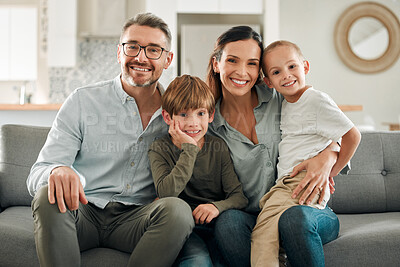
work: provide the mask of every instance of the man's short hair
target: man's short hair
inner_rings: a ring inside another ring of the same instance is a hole
[[[133,25],[146,26],[159,29],[165,33],[167,41],[167,49],[170,50],[171,48],[171,44],[172,36],[168,26],[165,22],[165,21],[160,18],[157,16],[151,13],[139,13],[134,17],[130,19],[127,20],[123,26],[120,38],[120,42],[122,42],[121,38],[129,27]]]
[[[206,83],[199,78],[194,76],[187,75],[183,75],[176,78],[170,83],[162,97],[162,108],[171,116],[176,115],[180,112],[185,110],[192,109],[206,108],[210,116],[213,114],[215,107],[215,103],[213,95],[210,90]]]

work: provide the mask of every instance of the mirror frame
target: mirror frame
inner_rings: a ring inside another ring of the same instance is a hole
[[[350,68],[355,71],[363,73],[373,73],[380,72],[387,69],[396,62],[400,54],[400,24],[398,19],[395,14],[383,5],[373,2],[362,2],[353,5],[346,9],[339,18],[336,24],[334,34],[334,40],[336,51],[343,62]],[[363,59],[357,56],[353,51],[350,46],[348,38],[349,31],[354,22],[363,17],[371,17],[377,19],[385,26],[388,32],[389,38],[388,46],[385,52],[378,58],[370,60]]]

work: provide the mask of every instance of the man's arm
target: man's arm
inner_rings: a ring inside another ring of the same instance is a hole
[[[33,197],[42,186],[49,184],[49,199],[51,203],[51,198],[58,194],[57,200],[61,197],[65,200],[65,196],[69,196],[70,199],[66,201],[66,205],[70,208],[74,209],[79,198],[79,188],[73,180],[80,177],[71,169],[69,173],[73,172],[76,177],[74,178],[70,175],[63,175],[63,179],[58,175],[53,175],[53,170],[59,167],[68,167],[72,165],[81,146],[82,136],[80,126],[80,115],[81,115],[77,93],[74,92],[65,102],[58,113],[47,138],[46,142],[41,151],[35,164],[32,166],[31,171],[27,179],[27,185],[29,192]],[[66,211],[64,201],[58,201],[60,211]],[[54,184],[50,185],[49,183],[50,177]]]

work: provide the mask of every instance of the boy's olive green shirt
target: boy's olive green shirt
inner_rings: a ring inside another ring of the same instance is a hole
[[[170,137],[166,136],[152,143],[149,150],[149,158],[156,191],[158,197],[178,197],[184,200],[191,206],[192,210],[201,204],[212,203],[217,207],[220,213],[228,209],[236,208],[241,209],[247,206],[248,201],[243,192],[242,187],[234,170],[227,145],[222,139],[213,136],[205,135],[205,143],[201,150],[196,146],[192,144],[182,144],[182,149],[180,149],[173,144]]]

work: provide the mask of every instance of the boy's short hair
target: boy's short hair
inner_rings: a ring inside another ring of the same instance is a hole
[[[274,49],[278,47],[285,46],[286,46],[290,47],[294,49],[298,55],[301,61],[304,61],[305,59],[301,50],[296,44],[289,41],[283,40],[278,40],[280,41],[276,41],[270,44],[264,49],[263,54],[263,61],[264,61],[265,56]],[[263,62],[262,63],[262,68],[265,76],[267,76],[267,74],[264,69],[265,65],[264,62]]]
[[[199,78],[194,76],[188,75],[183,75],[178,77],[177,77],[170,83],[165,92],[162,96],[162,107],[170,116],[175,115],[184,110],[193,109],[206,108],[210,116],[214,111],[215,107],[215,103],[213,95],[210,90],[206,83]]]

